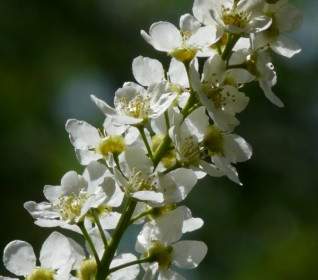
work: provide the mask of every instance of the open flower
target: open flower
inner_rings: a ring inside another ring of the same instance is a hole
[[[151,25],[149,32],[149,34],[142,30],[141,34],[146,41],[153,46],[156,50],[168,53],[172,57],[182,62],[189,62],[198,55],[200,55],[201,51],[215,43],[219,38],[217,30],[214,26],[202,26],[191,14],[186,14],[180,17],[180,30],[174,25],[168,22],[157,22]]]
[[[269,28],[272,22],[271,18],[262,13],[263,1],[255,0],[250,1],[248,0],[195,0],[193,7],[193,14],[199,21],[208,26],[213,26],[216,24],[223,30],[231,33],[245,35],[245,34],[256,33],[263,31]]]
[[[145,256],[150,258],[152,262],[143,266],[145,270],[145,279],[156,279],[156,275],[160,279],[164,280],[173,279],[183,279],[183,277],[171,269],[174,266],[185,269],[192,269],[197,267],[206,255],[207,251],[207,247],[204,242],[196,241],[179,241],[182,236],[183,219],[184,217],[176,215],[165,216],[165,219],[158,223],[147,223],[137,237],[136,250]]]
[[[120,165],[122,169],[115,168],[115,177],[117,182],[122,188],[125,193],[134,198],[141,201],[145,201],[149,203],[159,204],[164,201],[164,197],[162,192],[160,191],[158,174],[155,172],[153,172],[153,166],[151,161],[146,155],[144,149],[137,147],[131,147],[125,151],[125,152]]]
[[[126,148],[126,145],[130,143],[121,134],[112,134],[109,130],[109,126],[104,125],[104,131],[102,132],[93,126],[88,123],[84,121],[80,121],[75,119],[69,119],[66,123],[65,127],[67,132],[69,133],[70,140],[75,149],[76,156],[82,165],[87,165],[92,162],[103,158],[108,159],[110,155],[117,156],[123,152]]]
[[[176,94],[171,92],[167,92],[166,83],[164,82],[156,84],[153,84],[146,89],[136,83],[128,82],[123,85],[124,86],[115,92],[114,104],[115,108],[112,107],[105,102],[92,95],[91,97],[93,101],[102,112],[116,123],[122,125],[137,125],[145,122],[149,119],[157,118],[165,112],[170,107],[176,96]]]
[[[290,58],[301,51],[301,47],[292,39],[291,39],[283,34],[289,32],[293,31],[299,27],[302,21],[302,13],[294,6],[287,1],[289,0],[280,0],[273,4],[265,4],[263,12],[265,14],[272,18],[272,24],[270,28],[263,32],[257,34],[255,38],[255,44],[257,48],[268,46],[276,53],[283,56]]]
[[[191,76],[194,89],[197,93],[201,102],[207,109],[214,122],[222,129],[226,131],[231,131],[240,123],[236,117],[236,114],[239,113],[245,109],[249,101],[249,99],[240,89],[243,85],[252,81],[256,78],[246,70],[242,68],[232,69],[227,69],[226,63],[222,59],[220,55],[216,54],[205,62],[202,76],[200,84],[199,75],[195,68],[196,67],[191,67]]]
[[[92,183],[88,180],[90,179],[78,174],[74,171],[69,171],[62,177],[60,186],[44,186],[44,196],[47,198],[48,202],[44,202],[38,203],[31,201],[25,203],[24,206],[34,219],[36,224],[43,227],[54,227],[58,226],[73,230],[78,231],[76,224],[83,222],[91,209],[95,209],[102,216],[103,214],[107,215],[108,211],[113,207],[117,207],[121,204],[122,194],[120,190],[116,188],[114,180],[109,173],[105,172],[99,180],[94,179]],[[100,166],[92,163],[89,168],[94,169],[97,174],[101,170],[97,170]],[[92,170],[86,172],[92,174]]]
[[[57,232],[53,232],[45,241],[42,246],[39,259],[41,266],[37,266],[37,260],[33,249],[31,245],[25,241],[17,240],[11,242],[5,247],[3,257],[4,266],[5,266],[7,270],[19,277],[23,276],[28,280],[51,280],[55,279],[60,280],[66,280],[71,278],[70,273],[76,263],[76,259],[74,256],[73,248],[70,240],[63,235]],[[13,279],[17,279],[19,278],[1,277],[0,278]]]

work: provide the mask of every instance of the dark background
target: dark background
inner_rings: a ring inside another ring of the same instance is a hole
[[[160,20],[168,20],[177,24],[180,15],[191,11],[192,1],[188,0],[98,0],[57,0],[53,1],[31,0],[1,0],[0,5],[0,93],[1,147],[0,174],[1,202],[0,251],[12,239],[22,239],[34,244],[37,252],[43,241],[51,231],[36,227],[22,205],[27,200],[42,201],[42,187],[46,184],[59,184],[61,176],[70,169],[81,170],[63,127],[68,118],[84,119],[100,126],[104,118],[89,100],[89,94],[93,93],[111,102],[114,90],[127,80],[132,80],[131,62],[134,57],[141,55],[159,58],[167,65],[168,60],[165,54],[155,52],[139,35],[140,28],[147,30],[151,23]],[[188,274],[189,279],[242,280],[279,280],[318,279],[317,265],[318,249],[318,190],[316,182],[318,162],[318,140],[317,127],[318,111],[317,46],[318,2],[314,1],[292,1],[304,11],[305,17],[302,29],[292,35],[303,47],[303,53],[291,60],[275,57],[279,78],[275,91],[285,101],[286,107],[280,110],[269,103],[258,88],[252,86],[247,92],[251,99],[248,109],[239,116],[242,123],[238,130],[254,147],[253,159],[238,166],[244,186],[240,188],[226,179],[207,179],[194,189],[187,202],[195,216],[201,216],[205,221],[205,227],[188,238],[200,238],[209,245],[209,254],[198,269]],[[5,273],[1,265],[1,274]]]

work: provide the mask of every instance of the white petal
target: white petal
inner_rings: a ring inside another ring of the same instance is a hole
[[[97,129],[91,125],[84,121],[80,121],[75,119],[71,119],[67,121],[65,126],[66,130],[69,134],[71,143],[75,148],[84,150],[87,149],[95,147],[99,143],[100,139],[100,137]]]
[[[190,218],[186,220],[185,220],[183,224],[182,231],[183,233],[192,232],[196,230],[201,228],[204,225],[204,221],[200,218]]]
[[[185,121],[192,133],[197,137],[199,142],[203,141],[204,136],[209,125],[209,119],[207,113],[206,115],[205,107],[202,106],[192,112],[186,119]]]
[[[105,165],[99,162],[95,161],[93,161],[86,167],[83,173],[83,176],[87,182],[88,182],[89,186],[88,190],[94,189],[98,186],[104,181],[107,170]]]
[[[181,46],[182,42],[182,38],[179,30],[172,24],[168,22],[159,22],[152,24],[150,28],[149,35],[148,35],[143,31],[142,30],[142,35],[146,41],[147,41],[156,49],[160,51],[168,52],[172,50]]]
[[[220,177],[224,175],[224,172],[223,172],[215,166],[215,165],[202,160],[201,159],[200,164],[202,168],[209,176],[216,177]]]
[[[293,40],[281,35],[281,36],[277,37],[279,38],[271,44],[271,47],[274,52],[285,57],[290,58],[299,53],[300,53],[302,49],[301,48],[298,43],[297,43]]]
[[[137,279],[138,275],[140,271],[139,265],[133,265],[117,271],[111,274],[110,273],[109,279],[112,280],[132,280]],[[137,257],[132,254],[128,253],[124,253],[114,258],[112,262],[111,263],[110,268],[113,268],[120,265],[137,260]]]
[[[93,95],[90,95],[91,99],[95,104],[105,115],[110,116],[116,115],[116,110],[110,106],[104,101],[100,99]]]
[[[200,241],[180,241],[173,245],[173,263],[177,266],[181,268],[188,269],[192,269],[197,267],[201,262],[204,258],[207,253],[207,248],[206,244]]]
[[[115,229],[118,223],[121,216],[121,214],[117,212],[109,212],[111,213],[106,213],[106,214],[100,217],[100,221],[103,228],[103,229],[108,230],[110,230]]]
[[[125,151],[125,158],[130,169],[131,170],[136,169],[143,172],[144,174],[148,174],[151,170],[152,164],[151,160],[147,157],[143,149],[138,147],[131,147]]]
[[[189,38],[187,43],[191,46],[197,47],[200,48],[208,47],[212,45],[219,40],[220,36],[216,27],[212,25],[208,26],[205,26],[200,28]]]
[[[18,276],[25,276],[31,272],[35,268],[36,264],[36,259],[34,251],[31,245],[24,241],[16,240],[11,242],[5,247],[3,257],[3,263],[7,270],[14,274]]]
[[[45,198],[51,202],[55,201],[57,199],[61,196],[62,193],[61,186],[55,186],[45,185],[43,191]]]
[[[193,6],[193,13],[196,18],[201,22],[206,25],[215,25],[215,22],[212,17],[210,12],[213,8],[217,8],[215,6],[215,2],[210,0],[195,0]]]
[[[261,32],[267,29],[271,26],[272,22],[272,20],[271,18],[264,15],[260,15],[262,16],[254,17],[252,20],[249,24],[250,24],[250,30],[247,32],[251,32],[256,33]]]
[[[226,158],[216,156],[212,158],[212,160],[218,168],[222,170],[228,178],[239,185],[242,185],[238,176],[238,174],[236,168],[233,166],[231,164]]]
[[[72,252],[70,244],[67,238],[63,235],[57,232],[53,232],[45,241],[42,246],[40,253],[40,258],[41,266],[47,268],[55,269],[59,269],[66,265],[69,261],[71,257]]]
[[[180,17],[180,30],[182,30],[182,32],[190,32],[190,34],[195,33],[201,26],[200,22],[194,18],[191,14],[185,14]]]
[[[225,135],[224,147],[225,151],[226,157],[230,158],[231,162],[233,162],[233,163],[246,161],[250,159],[252,155],[252,149],[250,145],[241,137],[235,134],[231,134],[229,135]]]
[[[169,68],[168,74],[170,81],[174,84],[180,85],[186,88],[190,87],[189,86],[188,76],[186,70],[186,69],[183,63],[173,58],[172,57],[171,62]]]
[[[298,28],[301,24],[303,19],[303,15],[301,11],[293,5],[288,3],[287,3],[281,7],[277,12],[275,15],[276,22],[280,32],[289,32],[293,31]],[[278,1],[281,2],[288,2],[286,1]]]
[[[138,200],[143,201],[147,201],[152,203],[159,204],[163,202],[164,200],[163,194],[158,192],[150,191],[137,191],[132,194],[132,197]]]
[[[98,160],[103,158],[103,156],[102,155],[97,153],[94,151],[89,150],[85,150],[75,149],[76,156],[78,160],[81,165],[86,166],[90,164],[90,163]]]
[[[31,201],[27,201],[29,202],[24,203],[24,207],[34,219],[42,218],[49,219],[54,219],[59,217],[59,213],[54,209],[51,203],[44,202],[40,203],[38,203]]]
[[[265,95],[268,100],[269,100],[275,105],[281,108],[284,107],[284,104],[279,97],[276,96],[272,90],[270,82],[269,82],[265,80],[259,80],[259,84]]]
[[[161,270],[159,271],[158,280],[185,280],[185,278],[178,273],[174,271],[170,270],[172,269],[169,269],[165,270]]]
[[[164,80],[164,70],[162,65],[161,62],[155,59],[139,56],[133,60],[132,66],[133,74],[137,82],[144,86],[148,86],[154,83],[158,83]]]
[[[214,83],[219,82],[221,82],[226,69],[226,65],[225,63],[219,54],[215,54],[215,55],[207,60],[204,65],[203,72],[203,80],[206,81],[210,81]]]
[[[79,191],[87,187],[87,183],[83,177],[79,175],[74,171],[69,171],[62,177],[61,182],[61,187],[64,195],[67,195],[72,193],[77,194],[79,193]]]
[[[177,97],[176,93],[166,93],[162,94],[155,104],[153,104],[152,113],[148,116],[152,118],[157,118],[163,114],[172,104],[176,98]]]
[[[254,76],[247,71],[248,70],[242,69],[231,69],[226,71],[226,77],[234,79],[234,81],[238,84],[243,84],[251,82],[254,80],[255,80],[255,76]]]

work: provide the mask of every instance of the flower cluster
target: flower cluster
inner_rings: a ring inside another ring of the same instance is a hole
[[[93,95],[91,99],[106,117],[101,129],[81,120],[71,119],[66,122],[66,129],[79,161],[85,168],[81,175],[74,171],[66,172],[58,186],[46,185],[43,191],[46,201],[37,203],[30,200],[23,205],[40,227],[62,228],[79,234],[85,241],[85,247],[57,232],[53,232],[43,244],[38,263],[31,245],[23,241],[13,241],[5,247],[3,260],[7,270],[19,277],[24,277],[29,280],[78,279],[84,280],[135,279],[140,275],[145,279],[185,279],[174,268],[192,269],[198,266],[207,253],[207,246],[201,241],[181,240],[182,236],[203,226],[202,219],[192,217],[191,210],[182,204],[199,180],[207,175],[214,177],[225,176],[237,184],[242,185],[235,164],[251,159],[252,149],[246,140],[233,132],[240,122],[236,116],[248,106],[249,98],[244,92],[245,84],[257,82],[268,100],[281,108],[284,102],[271,91],[277,80],[276,72],[270,56],[273,52],[289,58],[301,51],[300,47],[284,34],[297,28],[301,20],[301,13],[286,0],[194,0],[193,13],[181,16],[179,27],[167,22],[160,21],[151,25],[149,32],[141,31],[142,37],[155,49],[168,55],[172,59],[168,70],[156,59],[139,56],[132,61],[132,70],[135,81],[125,83],[115,92],[114,107]],[[135,254],[119,251],[118,246],[127,228],[133,225],[140,229],[135,246]],[[18,278],[1,277],[1,279],[14,279]]]

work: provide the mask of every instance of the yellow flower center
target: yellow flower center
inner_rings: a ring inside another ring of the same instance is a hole
[[[167,246],[163,244],[158,241],[154,241],[153,240],[152,245],[146,254],[146,257],[151,257],[155,260],[154,261],[158,262],[160,268],[163,269],[167,269],[171,266],[172,260],[172,255],[173,247],[171,246]]]
[[[150,110],[150,99],[151,98],[140,95],[138,95],[132,99],[128,101],[127,98],[123,97],[122,96],[119,100],[118,106],[119,104],[119,110],[123,112],[125,114],[132,117],[137,118],[145,119],[148,117]]]
[[[221,91],[222,89],[217,85],[207,82],[203,82],[202,87],[203,92],[207,95],[208,98],[212,101],[214,105],[217,109],[221,109],[226,103],[226,100],[224,96],[222,96]]]
[[[224,137],[221,130],[214,126],[209,126],[205,134],[203,142],[204,145],[208,150],[209,155],[212,156],[216,155],[223,156],[224,154],[223,148],[224,144]]]
[[[222,19],[225,25],[230,25],[235,26],[239,28],[244,28],[247,26],[249,19],[249,14],[245,12],[237,10],[238,9],[234,6],[231,10],[230,8],[225,8],[223,5],[222,10]]]
[[[72,194],[59,198],[57,203],[56,205],[59,209],[60,214],[62,219],[66,221],[71,224],[77,222],[77,220],[80,216],[82,207],[88,198],[89,195],[86,192],[82,191],[78,195]]]
[[[197,48],[181,47],[182,48],[177,48],[170,52],[169,55],[173,57],[179,61],[186,63],[190,62],[195,57],[198,50]]]
[[[95,280],[96,272],[97,274],[97,265],[95,260],[89,259],[91,260],[86,260],[81,263],[80,267],[77,272],[77,276],[79,280]]]
[[[103,138],[100,142],[96,149],[96,152],[104,156],[107,156],[109,153],[118,155],[124,151],[126,147],[125,144],[124,138],[121,136],[108,136],[104,138]]]
[[[133,170],[133,175],[129,178],[128,187],[128,188],[130,192],[143,191],[155,191],[157,188],[156,182],[154,182],[154,176],[145,176],[141,171],[137,171]]]
[[[191,166],[196,166],[199,164],[200,160],[200,149],[198,144],[194,136],[189,136],[184,139],[180,150],[181,160],[186,166],[193,165]]]
[[[26,280],[54,280],[54,271],[48,269],[42,268],[35,268],[26,278]]]

